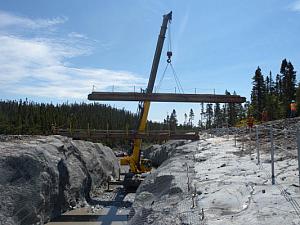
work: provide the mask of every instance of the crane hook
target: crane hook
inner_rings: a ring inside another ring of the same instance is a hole
[[[167,60],[168,63],[171,63],[172,51],[168,51],[167,54],[168,59]]]

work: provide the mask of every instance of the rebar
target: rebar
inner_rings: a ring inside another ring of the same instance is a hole
[[[274,147],[273,132],[273,128],[271,125],[270,129],[270,133],[271,149],[271,163],[272,179],[272,185],[276,184],[275,183],[274,166]]]
[[[257,163],[259,166],[260,162],[260,153],[259,138],[258,128],[256,125],[256,142],[257,156]]]
[[[299,175],[298,173],[299,177],[299,188],[300,186],[300,131],[298,128],[297,133],[297,146],[298,160],[298,165]]]

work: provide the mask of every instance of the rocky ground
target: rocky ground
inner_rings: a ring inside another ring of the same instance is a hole
[[[91,195],[96,194],[97,188],[106,183],[108,177],[117,176],[119,168],[118,161],[111,149],[102,145],[89,142],[81,141],[59,136],[0,136],[0,213],[0,224],[42,224],[68,210],[86,205],[91,199]]]
[[[190,142],[191,141],[181,140],[171,140],[161,145],[156,144],[149,147],[144,150],[143,151],[143,156],[146,158],[151,160],[153,166],[156,167],[160,166],[163,162],[170,158],[175,154],[176,154],[176,148],[179,146],[181,146]]]
[[[247,129],[231,129],[215,130],[213,138],[207,134],[202,136],[202,140],[194,142],[168,150],[167,158],[155,172],[150,175],[138,189],[133,207],[134,215],[128,224],[173,224],[205,224],[209,225],[238,224],[300,224],[300,191],[299,186],[296,136],[296,132],[300,125],[299,118],[271,122],[258,126],[258,131],[260,155],[260,164],[257,164],[256,133]],[[275,163],[275,185],[272,185],[270,155],[271,142],[270,135],[271,125],[274,139]]]
[[[114,224],[117,218],[120,224],[125,224],[129,213],[129,224],[173,224],[205,224],[209,225],[238,224],[300,224],[300,193],[298,181],[298,172],[296,132],[300,125],[300,117],[291,119],[275,121],[259,125],[251,131],[244,128],[228,128],[211,130],[200,135],[200,140],[196,142],[184,141],[170,141],[162,145],[155,145],[148,148],[143,153],[145,157],[151,159],[156,167],[137,191],[135,200],[130,211],[134,196],[127,200],[127,195],[118,190],[105,194],[98,188],[105,183],[109,177],[118,175],[119,166],[118,162],[111,149],[99,144],[81,141],[76,141],[60,136],[0,136],[0,224],[42,224],[55,217],[59,219],[52,224],[60,224],[73,218],[82,219],[81,215],[99,224]],[[271,165],[270,160],[271,134],[272,132],[275,155],[275,186],[271,182]],[[259,144],[260,156],[260,164],[258,164],[256,145]],[[74,209],[60,217],[56,216],[71,209]]]

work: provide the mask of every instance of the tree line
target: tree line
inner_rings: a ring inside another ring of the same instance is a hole
[[[39,103],[26,100],[15,101],[6,101],[0,100],[0,134],[27,134],[38,135],[36,134],[46,135],[51,134],[53,125],[57,128],[86,129],[119,130],[133,130],[137,129],[139,119],[137,113],[133,113],[124,109],[118,109],[104,104],[94,103],[90,104],[82,103],[64,103],[55,105],[51,103]],[[244,110],[241,104],[214,104],[205,104],[201,103],[201,112],[195,112],[190,108],[189,115],[185,114],[183,123],[179,125],[176,112],[174,108],[171,114],[166,117],[162,123],[150,121],[147,122],[147,130],[172,130],[170,131],[200,129],[225,126],[226,120],[229,126],[233,126],[240,119],[244,117]],[[197,124],[195,120],[195,113],[200,113],[201,117]],[[226,95],[231,95],[227,90]]]
[[[280,67],[279,72],[274,79],[271,70],[268,75],[264,75],[260,67],[257,68],[252,79],[253,79],[252,85],[250,108],[249,106],[248,114],[253,116],[256,120],[262,120],[262,113],[265,112],[268,116],[268,120],[273,120],[286,118],[290,116],[290,105],[293,100],[296,101],[298,110],[299,113],[300,99],[300,84],[297,85],[296,72],[292,63],[286,59],[283,59]]]
[[[138,121],[138,115],[124,109],[118,109],[107,105],[95,103],[91,104],[81,103],[70,103],[57,104],[55,105],[51,103],[47,104],[43,103],[30,102],[27,100],[11,101],[0,101],[0,134],[42,134],[47,135],[52,133],[51,128],[54,124],[58,128],[85,129],[89,128],[92,129],[103,129],[115,130],[136,129]],[[148,121],[148,129],[158,130],[163,128],[163,123]]]
[[[256,120],[262,120],[262,112],[267,112],[269,120],[282,119],[290,116],[290,104],[292,100],[296,100],[298,113],[300,109],[300,82],[297,86],[296,73],[293,64],[283,58],[279,72],[274,79],[271,71],[265,76],[260,67],[256,68],[252,81],[251,101],[244,104],[231,103],[223,104],[218,103],[214,104],[207,104],[201,103],[200,111],[196,112],[192,109],[187,113],[184,114],[184,120],[182,124],[178,123],[177,115],[175,109],[166,117],[162,123],[149,121],[148,120],[147,129],[152,130],[179,130],[202,129],[229,126],[236,126],[240,121],[244,120],[252,114]],[[138,114],[123,109],[119,109],[103,104],[95,103],[91,104],[81,103],[67,103],[59,104],[31,102],[27,100],[7,101],[0,100],[0,134],[51,134],[51,126],[54,125],[59,128],[86,129],[102,129],[117,130],[136,129],[138,124]],[[200,116],[199,121],[195,121],[195,113]],[[225,95],[231,95],[229,91],[225,90]],[[231,93],[236,96],[236,92]]]
[[[212,128],[227,127],[236,126],[240,121],[245,119],[247,115],[247,110],[250,104],[230,103],[223,104],[217,103],[213,104],[211,103],[205,104],[201,102],[201,108],[198,112],[194,112],[192,108],[189,112],[184,114],[184,120],[182,124],[179,124],[177,118],[176,110],[174,108],[170,116],[168,114],[163,123],[165,128],[173,131],[176,130],[200,130]],[[198,114],[200,118],[197,123],[195,120],[195,114]],[[225,95],[231,95],[229,91],[225,90]],[[233,95],[237,95],[235,91],[232,94]]]

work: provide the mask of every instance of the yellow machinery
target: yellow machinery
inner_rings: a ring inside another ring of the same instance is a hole
[[[92,92],[88,97],[89,100],[109,100],[134,101],[139,100],[139,118],[137,130],[133,142],[133,150],[131,155],[121,158],[120,163],[122,165],[129,165],[130,171],[125,176],[123,184],[126,189],[136,189],[142,180],[141,174],[151,171],[151,161],[146,159],[141,159],[141,146],[142,142],[141,135],[145,133],[148,115],[150,107],[150,101],[186,102],[206,102],[210,103],[214,102],[229,103],[241,103],[247,100],[243,97],[230,95],[188,94],[153,93],[153,90],[158,68],[163,46],[168,25],[172,19],[172,12],[171,12],[163,16],[163,21],[158,38],[150,75],[147,88],[144,93],[138,93],[141,94],[126,92],[128,93]],[[172,53],[169,48],[167,54],[168,58],[167,62],[171,64],[171,59]]]
[[[120,161],[121,165],[130,165],[130,172],[133,174],[139,174],[151,171],[151,164],[150,160],[145,159],[141,159],[141,147],[142,139],[136,138],[133,142],[133,153],[129,156],[123,157]],[[152,93],[158,68],[162,50],[164,42],[166,32],[168,24],[172,19],[172,12],[171,12],[163,16],[163,20],[160,32],[157,43],[155,54],[153,60],[151,71],[146,92],[148,94]],[[145,132],[147,121],[150,105],[150,101],[143,101],[139,107],[140,111],[139,112],[139,122],[137,132],[141,133]]]

